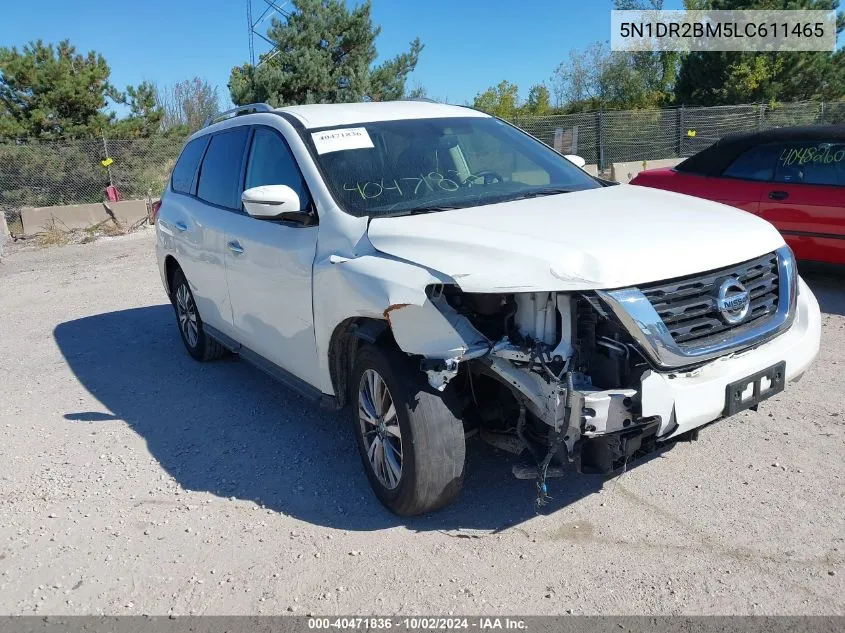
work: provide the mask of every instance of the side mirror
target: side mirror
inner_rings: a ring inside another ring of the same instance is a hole
[[[290,187],[286,185],[264,185],[245,190],[242,195],[242,201],[247,213],[252,217],[259,219],[281,219],[283,213],[298,213],[302,211],[301,202],[297,193]]]
[[[583,169],[586,163],[585,159],[577,155],[565,155],[566,160],[567,159],[578,167]]]

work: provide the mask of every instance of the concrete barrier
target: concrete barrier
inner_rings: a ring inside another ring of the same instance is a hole
[[[128,200],[119,202],[43,207],[22,207],[21,216],[24,235],[32,235],[44,231],[53,226],[62,230],[85,229],[110,221],[115,222],[122,227],[127,228],[139,222],[147,216],[147,206],[145,200]]]
[[[10,233],[6,219],[4,211],[0,208],[0,246],[10,237]]]
[[[598,170],[598,166],[594,164],[586,164],[583,168],[587,173],[594,177],[598,177],[599,173]]]
[[[655,169],[660,168],[673,167],[680,163],[684,159],[680,158],[673,158],[671,159],[661,159],[645,161],[614,162],[612,165],[611,176],[612,180],[622,183],[628,183],[639,173],[648,169]]]

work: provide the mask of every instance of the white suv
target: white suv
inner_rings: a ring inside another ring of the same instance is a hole
[[[515,473],[536,478],[542,494],[547,476],[563,470],[610,473],[663,442],[693,435],[701,425],[756,405],[802,375],[818,351],[821,319],[816,299],[798,275],[793,255],[773,226],[743,211],[693,197],[595,180],[568,159],[507,123],[465,107],[411,101],[271,108],[261,104],[235,109],[190,137],[176,164],[157,216],[157,253],[163,283],[174,305],[182,340],[194,359],[211,360],[231,350],[306,396],[334,409],[351,404],[354,429],[367,476],[378,498],[394,512],[408,516],[437,508],[457,497],[464,476],[465,438],[469,433],[533,460]]]

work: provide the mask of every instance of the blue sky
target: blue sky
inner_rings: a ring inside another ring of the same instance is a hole
[[[611,0],[410,0],[373,0],[373,21],[383,27],[376,46],[383,59],[405,50],[413,37],[419,36],[426,47],[409,85],[422,84],[431,96],[459,103],[472,100],[477,93],[505,78],[518,84],[524,98],[531,84],[549,79],[557,65],[567,57],[570,49],[581,49],[593,41],[609,39]],[[0,23],[0,46],[20,45],[37,38],[53,43],[67,37],[80,51],[96,50],[104,55],[112,68],[112,82],[120,89],[147,79],[165,86],[197,75],[218,86],[228,102],[227,82],[231,68],[248,60],[246,0],[111,0],[32,0],[25,2],[6,0]],[[682,8],[682,0],[666,0],[666,9]],[[264,0],[252,0],[257,16]],[[256,37],[256,48],[262,52],[268,47]]]
[[[525,0],[519,3],[501,0],[373,0],[373,20],[383,28],[377,44],[380,57],[390,57],[404,50],[415,36],[419,36],[426,47],[408,85],[422,84],[431,96],[459,103],[472,100],[478,92],[506,78],[519,84],[523,97],[532,83],[547,80],[572,48],[582,48],[594,40],[609,39],[611,0]],[[129,2],[122,0],[49,0],[22,2],[8,0],[0,24],[0,46],[20,46],[36,38],[52,43],[67,38],[81,51],[96,50],[104,55],[112,69],[112,81],[119,89],[146,80],[166,85],[197,75],[220,87],[222,96],[228,97],[227,82],[231,68],[248,60],[246,0],[148,0]],[[252,0],[256,18],[260,14],[263,0]],[[263,52],[268,46],[256,37],[256,49]],[[666,8],[680,7],[681,0],[669,1]]]

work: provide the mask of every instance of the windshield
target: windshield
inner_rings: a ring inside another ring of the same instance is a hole
[[[357,216],[380,216],[403,215],[478,206],[519,199],[601,187],[599,183],[579,168],[540,142],[498,119],[483,117],[463,117],[388,121],[364,124],[360,126],[309,131],[308,137],[328,185],[339,205],[350,214]]]

